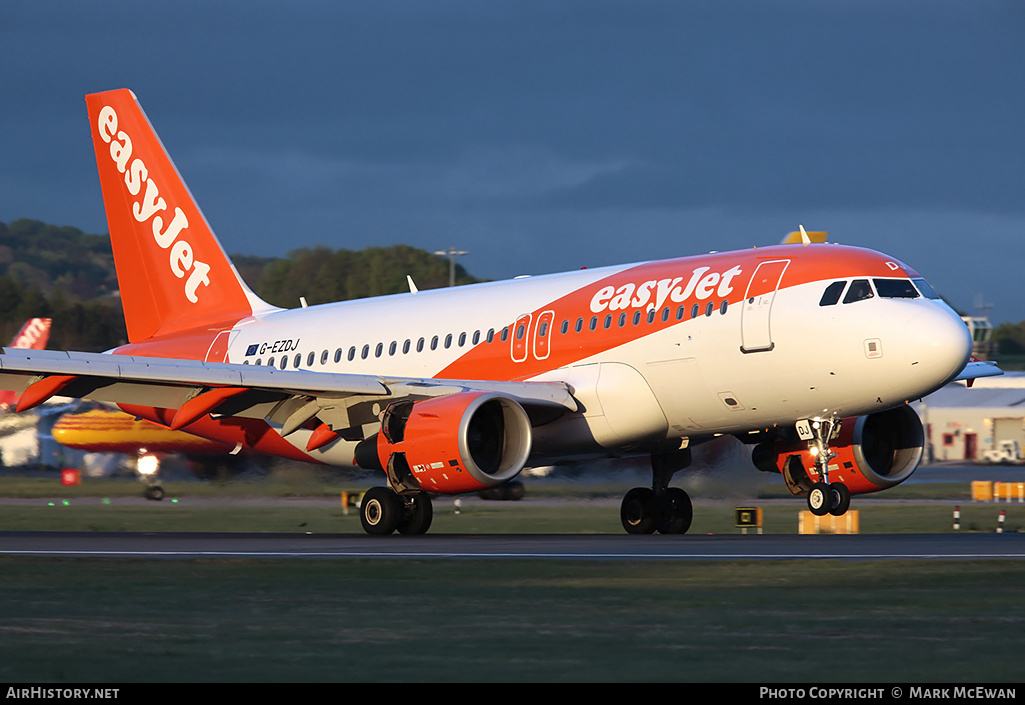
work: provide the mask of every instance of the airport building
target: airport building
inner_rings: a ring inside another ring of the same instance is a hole
[[[952,383],[914,405],[925,427],[926,445],[923,464],[948,461],[987,462],[1025,462],[1025,372],[1005,372],[1002,376],[976,379],[970,388],[965,382]],[[990,360],[996,352],[996,344],[991,340],[993,329],[986,316],[962,316],[972,335],[974,357],[978,360]]]
[[[952,383],[915,404],[926,430],[926,453],[923,463],[950,461],[991,462],[1021,462],[1025,453],[1025,372],[1007,372],[1002,376],[978,379],[970,389],[964,382]]]

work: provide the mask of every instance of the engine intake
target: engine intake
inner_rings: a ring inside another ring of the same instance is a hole
[[[465,392],[414,402],[400,402],[389,407],[382,417],[382,429],[376,440],[376,459],[397,483],[408,487],[410,477],[423,490],[442,493],[455,493],[477,491],[503,483],[515,477],[525,465],[531,448],[531,427],[527,414],[515,400],[499,394],[487,392]],[[367,462],[365,453],[357,453],[357,461],[362,467]]]
[[[921,461],[924,448],[924,431],[919,415],[909,406],[905,405],[885,411],[863,416],[842,419],[840,435],[830,443],[830,449],[838,454],[829,464],[829,482],[843,482],[853,494],[872,492],[896,486],[910,477]],[[781,472],[793,494],[804,494],[818,478],[813,457],[806,445],[777,437],[774,441],[764,442],[754,448],[752,460],[759,469],[772,472]]]

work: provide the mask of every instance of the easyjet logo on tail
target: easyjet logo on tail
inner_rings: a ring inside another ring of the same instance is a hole
[[[110,156],[120,173],[124,174],[125,187],[132,196],[142,196],[132,206],[133,216],[138,223],[152,222],[152,238],[162,250],[169,250],[169,268],[176,277],[184,280],[184,293],[190,302],[197,303],[199,286],[209,286],[210,265],[195,259],[192,245],[182,236],[189,226],[186,215],[181,208],[175,207],[173,216],[165,226],[167,205],[156,182],[150,176],[146,165],[141,158],[132,159],[132,140],[127,133],[118,130],[118,115],[112,107],[104,106],[99,112],[97,126],[99,135],[104,142],[110,144]]]

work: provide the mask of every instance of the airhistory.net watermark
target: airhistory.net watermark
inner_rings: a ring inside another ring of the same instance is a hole
[[[6,691],[6,698],[11,699],[66,699],[70,700],[83,699],[114,699],[118,697],[119,688],[104,688],[100,687],[88,688],[76,688],[42,687],[35,686],[8,687]]]

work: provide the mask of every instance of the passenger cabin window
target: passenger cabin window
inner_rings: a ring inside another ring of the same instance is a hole
[[[819,303],[820,306],[829,306],[837,304],[846,285],[847,281],[838,281],[830,284],[826,289]]]
[[[873,282],[876,290],[881,298],[918,298],[919,294],[909,279],[874,279]]]
[[[842,303],[846,304],[868,299],[874,296],[870,283],[867,279],[858,279],[853,281],[844,298]]]

